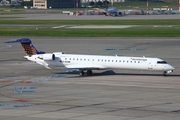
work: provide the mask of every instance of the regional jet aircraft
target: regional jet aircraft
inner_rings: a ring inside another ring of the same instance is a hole
[[[93,70],[116,69],[122,69],[141,70],[142,70],[162,71],[165,76],[168,73],[172,73],[175,68],[169,64],[165,61],[159,58],[138,57],[134,57],[116,56],[110,56],[94,55],[90,55],[70,54],[65,54],[61,52],[47,53],[38,50],[33,44],[29,38],[22,38],[14,41],[10,41],[5,43],[21,43],[26,53],[26,54],[25,58],[36,63],[44,66],[48,69],[50,69],[54,67],[54,66],[59,67],[64,67],[68,69],[76,69],[80,70],[79,75],[84,76],[84,74],[91,75]]]
[[[113,17],[117,16],[121,16],[126,14],[122,11],[120,11],[116,8],[108,8],[107,8],[105,13],[104,11],[105,16],[115,16]]]

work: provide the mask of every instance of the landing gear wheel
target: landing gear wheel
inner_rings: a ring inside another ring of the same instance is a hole
[[[82,71],[78,74],[81,76],[84,76],[84,71]]]
[[[167,72],[165,70],[163,73],[163,76],[166,76]]]
[[[87,75],[92,75],[92,70],[87,70]]]

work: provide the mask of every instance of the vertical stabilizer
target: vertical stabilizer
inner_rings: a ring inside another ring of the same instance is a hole
[[[21,43],[21,44],[24,49],[24,50],[28,56],[34,55],[37,54],[45,54],[45,52],[41,51],[38,50],[33,44],[29,38],[20,38],[22,39],[18,39],[14,41],[5,42],[8,43],[19,43],[17,42]]]

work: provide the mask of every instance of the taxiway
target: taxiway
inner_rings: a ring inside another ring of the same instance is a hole
[[[138,56],[155,57],[161,58],[165,60],[176,68],[174,72],[165,77],[159,72],[124,70],[93,71],[94,75],[90,76],[80,77],[77,73],[66,72],[62,69],[47,70],[44,67],[28,61],[23,58],[25,54],[20,44],[5,44],[4,42],[11,40],[17,39],[20,37],[1,37],[0,40],[0,120],[30,120],[34,119],[43,120],[179,120],[180,116],[180,98],[179,94],[180,90],[180,63],[179,65],[180,57],[179,51],[180,39],[176,37],[172,38],[132,38],[126,37],[108,38],[98,37],[100,38],[88,37],[29,37],[33,42],[34,45],[40,50],[48,52],[53,52],[57,51],[67,53],[113,55]]]

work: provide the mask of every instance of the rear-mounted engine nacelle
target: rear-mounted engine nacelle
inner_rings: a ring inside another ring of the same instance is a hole
[[[42,60],[55,60],[55,55],[53,54],[43,54],[42,58],[44,59]]]

